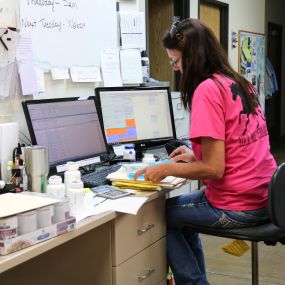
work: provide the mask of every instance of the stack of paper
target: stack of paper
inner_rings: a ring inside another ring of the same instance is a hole
[[[172,176],[168,176],[157,184],[152,183],[148,181],[145,181],[143,175],[134,180],[134,176],[136,171],[145,167],[149,164],[139,163],[135,163],[133,164],[123,164],[119,170],[108,175],[107,178],[112,181],[112,184],[120,188],[128,188],[140,190],[160,190],[163,188],[172,188],[170,189],[178,188],[185,183],[186,179],[176,177]]]
[[[21,193],[23,194],[19,193],[15,194],[16,193],[7,193],[0,195],[0,218],[15,215],[19,213],[28,211],[36,209],[42,207],[60,202],[62,200],[52,198],[42,195],[35,195],[34,196],[35,192],[30,192],[26,194],[24,194],[25,192]]]

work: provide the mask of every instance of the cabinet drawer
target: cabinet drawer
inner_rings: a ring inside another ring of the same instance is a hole
[[[113,266],[117,266],[128,259],[163,237],[166,233],[165,220],[165,198],[162,197],[145,204],[139,211],[137,215],[121,215],[114,220],[112,227],[112,262]]]
[[[153,285],[160,284],[166,277],[167,272],[166,257],[166,240],[167,239],[163,238],[158,241],[122,264],[117,267],[113,267],[113,285],[125,285],[129,284],[134,285]]]

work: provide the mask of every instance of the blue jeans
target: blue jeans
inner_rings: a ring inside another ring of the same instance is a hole
[[[174,275],[175,285],[207,285],[211,284],[207,280],[205,267],[204,256],[200,239],[198,233],[189,231],[184,227],[188,224],[206,225],[205,226],[220,228],[237,228],[249,226],[266,222],[268,219],[267,208],[248,211],[228,211],[214,208],[208,202],[204,194],[204,189],[200,190],[176,197],[167,200],[167,204],[166,208],[167,214],[167,251],[168,261]]]

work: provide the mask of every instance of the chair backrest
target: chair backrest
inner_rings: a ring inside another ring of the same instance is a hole
[[[285,163],[281,163],[277,168],[272,176],[269,187],[268,200],[268,209],[270,218],[272,222],[272,223],[281,228],[285,228]]]

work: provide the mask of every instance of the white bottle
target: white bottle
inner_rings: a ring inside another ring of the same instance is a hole
[[[67,197],[69,198],[70,210],[71,215],[75,215],[81,213],[84,209],[84,192],[83,183],[82,181],[77,179],[78,180],[72,180],[69,185],[67,189]]]
[[[127,145],[126,144],[125,149],[123,153],[123,159],[130,160],[131,160],[135,161],[136,159],[136,153],[134,149],[134,146],[132,145]]]
[[[149,153],[145,153],[142,161],[144,163],[153,163],[155,162],[155,158],[153,154]]]
[[[142,51],[141,54],[142,71],[143,81],[144,83],[149,82],[150,78],[150,68],[149,57],[148,59],[146,51]]]
[[[62,179],[60,176],[54,175],[52,176],[50,176],[48,180],[48,184],[46,189],[46,193],[50,195],[51,196],[58,198],[63,198],[65,195],[65,184],[62,183]]]
[[[67,171],[65,171],[64,176],[65,190],[66,192],[68,188],[71,182],[71,181],[76,180],[80,180],[81,178],[81,174],[79,170],[78,171],[79,166],[78,163],[72,162],[67,162]]]

